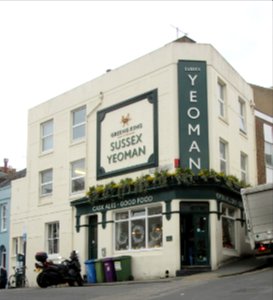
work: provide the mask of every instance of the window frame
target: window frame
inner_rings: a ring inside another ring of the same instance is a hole
[[[80,141],[85,139],[86,137],[86,105],[85,105],[76,109],[71,112],[71,141],[74,142]],[[84,111],[84,119],[77,123],[75,123],[75,118],[76,120],[75,114],[78,112],[82,112],[80,111]],[[74,137],[74,130],[79,129],[77,128],[83,127],[84,134],[83,135],[78,137]]]
[[[248,155],[243,152],[241,152],[240,155],[240,166],[241,176],[241,180],[245,183],[249,182],[248,181]],[[244,165],[243,167],[243,163],[244,161]]]
[[[114,249],[116,252],[125,251],[131,252],[136,251],[149,251],[153,250],[162,249],[163,245],[163,225],[162,204],[158,205],[149,206],[141,207],[133,207],[129,209],[115,212],[114,217],[114,235],[113,233],[114,241]],[[122,237],[128,243],[122,248],[118,248],[117,237],[117,226],[122,223],[127,225],[127,236]],[[154,228],[155,235],[152,237],[153,232],[149,230],[151,220],[154,220],[160,218],[159,224],[158,228]],[[150,209],[159,209],[161,213],[153,214],[149,214]],[[127,214],[127,218],[117,219],[117,215],[118,216],[122,214]],[[144,211],[144,215],[133,215],[133,213],[139,212]],[[140,221],[144,221],[144,230],[139,223]],[[152,240],[158,244],[151,246]],[[135,233],[135,239],[133,236],[133,229]],[[141,245],[137,248],[137,244]]]
[[[70,193],[72,194],[79,193],[85,190],[85,179],[86,175],[85,168],[85,159],[78,159],[80,160],[72,161],[70,164]],[[78,176],[74,176],[74,172],[75,174],[76,172],[74,168],[75,167],[77,167],[74,165],[80,162],[83,162],[83,165],[81,171],[85,172],[83,173],[85,174],[79,174]],[[83,181],[83,188],[79,190],[73,190],[73,186],[74,186],[73,182],[82,179]]]
[[[222,173],[226,174],[228,173],[228,143],[222,139],[220,139],[219,142],[219,152],[220,172],[224,172]],[[224,147],[224,153],[221,152],[221,145],[225,146]],[[225,168],[223,170],[222,168],[222,164],[224,164]]]
[[[49,169],[47,169],[40,172],[40,197],[44,197],[49,196],[53,194],[53,169],[51,168]],[[45,173],[49,173],[49,172],[51,173],[51,177],[50,180],[43,182],[43,176],[47,174]],[[51,186],[51,191],[47,193],[43,193],[43,190],[45,186],[46,186],[49,185]]]
[[[236,208],[227,205],[223,205],[222,208],[222,243],[223,249],[228,250],[233,250],[233,251],[237,249],[236,232],[237,232],[236,223],[236,215],[237,211]],[[226,244],[224,241],[224,224],[223,219],[231,224],[232,224],[233,230],[232,234],[231,235],[231,241],[228,241]],[[231,210],[234,212],[233,215],[232,215],[228,212]],[[232,240],[233,238],[233,242]]]
[[[59,254],[60,252],[60,225],[59,221],[53,221],[55,222],[50,222],[45,224],[46,230],[46,247],[48,255],[54,256],[55,254]],[[53,226],[56,226],[55,231],[54,230]],[[57,249],[57,252],[54,251]],[[53,234],[56,233],[56,235]]]
[[[244,133],[245,134],[247,133],[246,112],[246,103],[243,99],[239,97],[238,104],[239,102],[239,127],[240,131]]]
[[[7,221],[8,216],[7,209],[8,211],[8,206],[5,202],[4,204],[1,204],[0,207],[1,214],[0,217],[1,221],[0,228],[0,232],[6,232],[8,229],[8,219]]]
[[[218,113],[219,117],[225,120],[227,119],[227,115],[226,106],[227,105],[226,101],[226,85],[222,80],[218,79],[217,84],[217,93],[218,109]]]
[[[41,143],[41,153],[47,153],[53,150],[54,144],[53,136],[54,132],[54,120],[52,119],[49,120],[44,122],[40,124]],[[51,132],[47,133],[44,133],[45,126],[48,124],[51,124],[52,127]],[[51,143],[52,144],[48,147],[45,147],[46,141],[50,141]]]

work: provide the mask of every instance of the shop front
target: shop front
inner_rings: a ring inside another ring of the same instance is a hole
[[[183,275],[186,268],[216,269],[220,265],[224,255],[223,237],[224,231],[222,223],[226,221],[223,215],[225,206],[235,209],[236,215],[235,223],[237,227],[244,227],[243,210],[240,193],[233,188],[217,183],[199,183],[196,175],[191,184],[187,184],[177,181],[169,180],[167,184],[147,187],[143,191],[128,189],[123,194],[116,191],[92,198],[95,194],[90,194],[89,197],[76,200],[70,203],[75,209],[76,222],[75,227],[78,234],[88,228],[87,238],[85,240],[86,245],[81,245],[89,250],[86,259],[94,259],[106,257],[114,257],[120,255],[130,255],[132,259],[133,273],[135,270],[135,277],[140,279],[162,277],[167,272],[170,276]],[[240,241],[238,230],[233,233],[235,240]],[[219,254],[219,246],[223,250]],[[159,260],[162,266],[159,270]],[[149,274],[147,270],[154,270]]]

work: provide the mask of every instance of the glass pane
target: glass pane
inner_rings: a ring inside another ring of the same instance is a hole
[[[53,136],[48,136],[44,138],[43,137],[42,144],[42,151],[46,151],[52,149],[53,149]]]
[[[51,194],[52,192],[52,184],[46,184],[42,186],[41,189],[41,194],[43,195],[47,194]]]
[[[85,189],[85,182],[84,178],[79,178],[72,180],[72,192],[74,192],[81,191]]]
[[[80,161],[73,162],[72,165],[72,178],[82,176],[86,175],[85,174],[85,161],[83,160],[78,160]]]
[[[157,215],[162,213],[162,208],[163,207],[160,206],[156,207],[148,208],[148,215]]]
[[[116,223],[116,238],[115,236],[116,242],[116,250],[126,250],[129,248],[128,229],[128,222],[118,222],[120,223]]]
[[[235,249],[235,227],[234,222],[232,219],[224,218],[223,216],[222,220],[222,224],[223,240],[223,246],[224,248]]]
[[[84,108],[81,109],[73,112],[73,125],[75,125],[80,123],[84,123],[85,121],[86,109]]]
[[[149,224],[148,227],[149,238],[148,242],[149,244],[149,248],[160,247],[162,247],[162,216],[158,217],[149,218],[148,223]]]
[[[121,220],[128,219],[128,212],[120,212],[122,213],[117,213],[116,216],[116,220]]]
[[[42,124],[42,134],[43,138],[45,136],[51,135],[53,132],[53,121],[49,121],[47,122]]]
[[[222,142],[220,142],[220,157],[224,159],[226,158],[226,145]]]
[[[138,217],[145,216],[145,209],[140,209],[142,210],[133,210],[132,213],[132,217]]]
[[[51,171],[46,171],[42,173],[42,183],[51,182],[52,180],[52,171],[50,170]]]
[[[131,237],[132,249],[138,249],[145,248],[145,220],[143,219],[139,220],[136,220],[132,221],[131,226],[132,224],[132,232]]]
[[[85,136],[85,125],[83,124],[84,125],[77,126],[73,128],[73,139],[77,139],[81,138]]]
[[[220,161],[220,172],[226,173],[226,163],[224,161]]]

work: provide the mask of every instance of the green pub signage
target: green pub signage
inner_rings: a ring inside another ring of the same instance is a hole
[[[207,86],[206,65],[206,61],[194,61],[182,60],[178,62],[178,83],[179,117],[179,139],[180,159],[181,167],[186,168],[190,168],[194,173],[198,173],[202,169],[209,169],[208,133],[208,120],[207,97]]]

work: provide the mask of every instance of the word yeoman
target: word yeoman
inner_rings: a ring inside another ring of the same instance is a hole
[[[108,162],[109,164],[114,163],[120,162],[124,160],[131,159],[146,154],[146,146],[144,145],[139,145],[142,144],[142,133],[138,134],[136,134],[129,137],[123,138],[119,140],[110,143],[110,148],[111,152],[117,151],[117,152],[107,156]]]
[[[193,104],[198,102],[197,94],[197,90],[194,90],[196,82],[198,75],[194,75],[188,74],[188,77],[190,81],[190,83],[193,88],[193,89],[189,91],[189,101],[193,106],[189,107],[187,111],[187,116],[192,120],[198,120],[200,116],[200,112],[199,108],[194,106],[195,105]],[[191,136],[194,134],[197,136],[200,136],[200,124],[192,125],[189,121],[188,126],[188,135]],[[199,154],[201,152],[197,141],[193,139],[190,146],[188,150],[189,153],[195,153]],[[201,169],[201,160],[199,156],[195,160],[191,157],[189,157],[189,168],[192,169],[193,165],[198,169]]]

